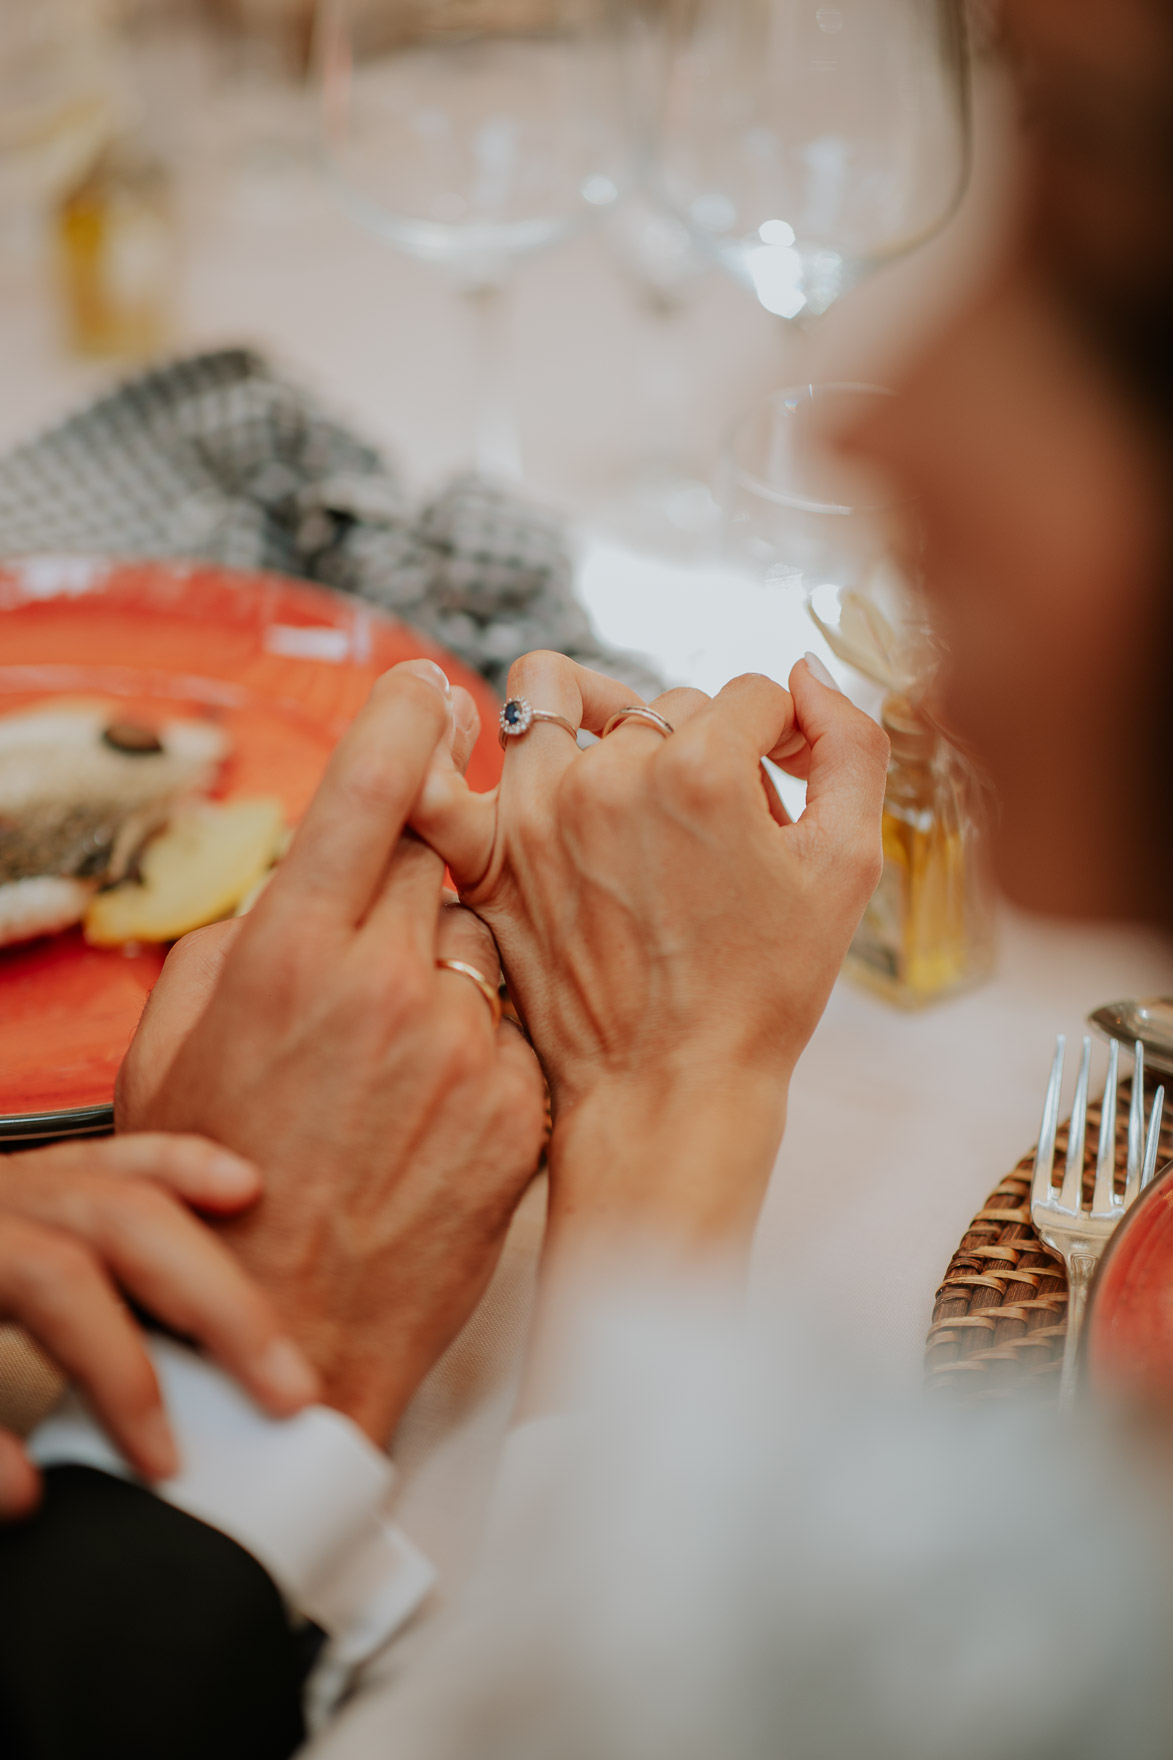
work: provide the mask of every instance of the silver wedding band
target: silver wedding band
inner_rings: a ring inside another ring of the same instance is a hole
[[[470,964],[460,960],[443,958],[436,958],[435,963],[436,968],[451,971],[469,980],[474,984],[489,1006],[494,1030],[500,1025],[502,1018],[502,1007],[498,991],[481,971]]]
[[[623,722],[630,719],[637,719],[653,727],[664,737],[671,736],[675,730],[671,723],[651,708],[644,706],[629,706],[620,710],[608,720],[601,737],[605,739],[613,730]]]
[[[501,710],[499,718],[499,741],[503,749],[509,740],[524,737],[537,722],[547,722],[558,726],[567,732],[577,744],[578,730],[567,718],[555,713],[534,708],[526,697],[514,697],[507,700]]]

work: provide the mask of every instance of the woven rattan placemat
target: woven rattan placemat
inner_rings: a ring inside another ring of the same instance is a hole
[[[996,1399],[1012,1397],[1028,1386],[1057,1385],[1066,1331],[1067,1286],[1064,1264],[1042,1245],[1029,1220],[1034,1149],[997,1186],[969,1225],[937,1291],[926,1349],[926,1368],[930,1387],[940,1394],[966,1398]],[[1084,1174],[1084,1202],[1090,1205],[1100,1122],[1100,1102],[1088,1105]],[[1121,1084],[1116,1123],[1117,1190],[1123,1192],[1130,1081]],[[1173,1158],[1173,1107],[1166,1106],[1157,1168]],[[1067,1125],[1058,1134],[1056,1175],[1066,1151]],[[1146,1104],[1150,1106],[1158,1080],[1146,1080]]]

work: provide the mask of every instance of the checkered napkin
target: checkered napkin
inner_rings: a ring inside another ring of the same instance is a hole
[[[520,654],[537,647],[554,649],[621,678],[642,694],[658,692],[661,684],[638,658],[600,645],[573,590],[573,566],[561,522],[476,476],[459,476],[431,503],[418,508],[378,452],[342,428],[250,351],[235,348],[182,360],[135,378],[46,434],[0,460],[0,555],[69,551],[121,556],[196,557],[244,569],[266,569],[306,578],[370,599],[441,643],[503,692],[509,664]]]

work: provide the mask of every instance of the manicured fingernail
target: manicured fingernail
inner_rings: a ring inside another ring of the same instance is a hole
[[[431,660],[420,658],[405,663],[405,668],[434,687],[442,691],[446,698],[451,699],[451,688],[448,678],[440,666]]]
[[[172,1478],[180,1471],[180,1460],[167,1418],[161,1409],[155,1409],[139,1419],[135,1427],[135,1433],[140,1460],[150,1478],[160,1479]]]
[[[291,1339],[277,1338],[268,1345],[256,1361],[255,1370],[258,1383],[264,1387],[275,1403],[297,1409],[316,1400],[320,1392],[319,1379],[303,1353]]]
[[[841,688],[820,658],[812,652],[806,652],[804,658],[808,670],[817,681],[826,687],[841,694]]]

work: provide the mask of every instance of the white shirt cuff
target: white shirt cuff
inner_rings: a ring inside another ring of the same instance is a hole
[[[167,1337],[147,1340],[183,1463],[180,1474],[153,1487],[161,1498],[230,1536],[259,1561],[294,1608],[329,1634],[329,1675],[339,1680],[384,1646],[416,1612],[436,1580],[432,1565],[385,1515],[394,1484],[394,1468],[349,1419],[319,1405],[282,1421],[268,1417],[226,1374]],[[71,1390],[31,1437],[28,1452],[39,1465],[82,1464],[131,1480],[138,1477]]]

